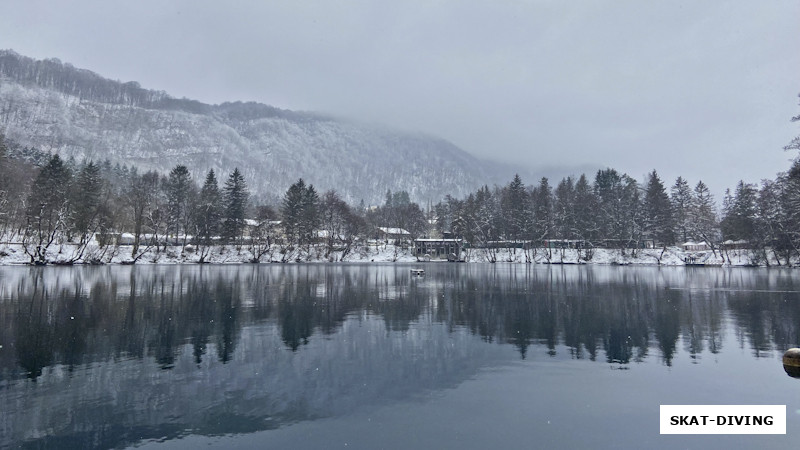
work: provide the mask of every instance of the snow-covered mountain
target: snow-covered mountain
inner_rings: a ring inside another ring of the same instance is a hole
[[[0,131],[17,144],[78,159],[109,160],[165,172],[177,164],[186,164],[197,179],[201,180],[208,169],[213,168],[223,177],[237,167],[242,171],[253,193],[280,197],[290,184],[302,177],[320,192],[334,188],[350,202],[380,203],[387,190],[405,190],[418,202],[437,201],[447,194],[460,197],[484,184],[505,183],[513,176],[515,168],[480,160],[443,139],[309,113],[281,110],[264,104],[239,102],[210,105],[192,100],[174,98],[163,92],[145,89],[135,82],[121,83],[53,59],[35,60],[5,49],[0,52]]]

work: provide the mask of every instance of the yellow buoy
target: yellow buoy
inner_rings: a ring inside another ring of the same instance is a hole
[[[783,358],[783,364],[786,365],[796,367],[800,367],[800,348],[791,348],[784,353]]]
[[[783,366],[786,373],[790,376],[794,378],[800,378],[800,348],[791,348],[784,353],[783,358]]]

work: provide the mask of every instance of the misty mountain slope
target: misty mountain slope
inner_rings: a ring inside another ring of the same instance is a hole
[[[37,61],[9,51],[0,51],[0,131],[19,144],[77,159],[109,160],[164,172],[178,164],[186,164],[196,179],[202,179],[207,169],[214,168],[222,178],[239,166],[254,193],[279,196],[300,177],[315,185],[319,192],[336,188],[349,202],[381,203],[386,191],[407,190],[417,202],[438,201],[445,195],[463,196],[481,185],[507,182],[513,174],[512,168],[479,160],[450,143],[438,138],[326,117],[318,114],[287,111],[256,103],[228,103],[208,105],[192,100],[172,98],[162,92],[143,89],[136,82],[120,83],[55,60]]]

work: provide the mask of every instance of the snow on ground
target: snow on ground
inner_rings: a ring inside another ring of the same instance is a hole
[[[724,252],[687,252],[678,247],[669,247],[665,249],[637,249],[634,255],[630,249],[593,249],[589,255],[586,250],[561,249],[467,249],[462,256],[466,262],[483,262],[557,264],[651,265],[678,266],[693,258],[694,263],[712,266],[774,266],[779,265],[772,255],[767,264],[756,252],[749,250],[735,250]],[[342,252],[334,252],[326,256],[323,248],[319,247],[304,251],[296,251],[287,256],[276,247],[260,259],[260,263],[279,262],[307,262],[311,263],[328,262],[416,262],[421,260],[411,254],[411,250],[389,245],[359,247],[351,251],[342,259]],[[48,253],[48,262],[54,264],[87,264],[91,263],[108,264],[129,264],[133,262],[131,246],[105,247],[89,246],[79,258],[77,246],[70,244],[54,245]],[[135,264],[191,264],[200,262],[200,252],[192,246],[169,246],[166,250],[151,248],[136,260]],[[217,264],[236,264],[253,262],[253,253],[245,246],[213,246],[206,250],[205,262]],[[0,265],[18,265],[31,263],[21,244],[0,244]],[[793,261],[795,267],[800,265],[800,261]]]

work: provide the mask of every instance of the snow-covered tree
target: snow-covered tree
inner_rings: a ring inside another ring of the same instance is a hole
[[[231,173],[226,181],[222,194],[224,207],[222,220],[223,236],[227,242],[236,242],[240,240],[245,226],[245,216],[249,194],[246,183],[238,168]]]
[[[198,246],[198,253],[200,256],[200,262],[203,262],[207,256],[207,252],[215,236],[219,236],[221,230],[223,209],[222,202],[222,198],[214,171],[210,169],[201,188],[197,202],[194,209],[194,223],[195,241]]]
[[[576,183],[574,209],[575,225],[574,232],[577,239],[593,242],[600,238],[600,232],[601,221],[598,215],[598,200],[586,176],[582,174]]]
[[[153,170],[141,175],[134,171],[129,178],[129,182],[123,192],[123,204],[129,209],[132,220],[134,240],[131,257],[135,260],[145,252],[139,252],[142,234],[147,233],[158,235],[160,231],[160,215],[158,211],[163,210],[162,193],[159,174]],[[147,247],[151,246],[154,240],[147,240]]]
[[[89,233],[96,230],[104,180],[102,178],[100,172],[100,168],[92,162],[90,162],[81,168],[76,176],[72,186],[71,199],[72,206],[71,211],[71,227],[70,231],[81,242],[85,241]]]
[[[594,192],[598,200],[598,218],[600,233],[603,239],[608,240],[608,244],[623,248],[636,246],[641,237],[642,229],[642,211],[638,183],[626,174],[620,175],[615,169],[598,170],[594,184]]]
[[[575,199],[576,195],[574,181],[571,177],[566,177],[560,181],[554,192],[553,215],[555,237],[562,239],[575,239],[576,220]]]
[[[503,188],[500,200],[500,205],[502,213],[500,225],[504,239],[509,241],[518,242],[525,240],[532,218],[532,212],[530,206],[530,199],[525,187],[518,173],[511,182]]]
[[[648,180],[644,198],[644,232],[657,242],[665,246],[675,244],[673,208],[665,188],[656,171],[654,169],[648,176]]]
[[[175,239],[182,235],[185,242],[192,216],[191,211],[191,203],[193,196],[195,186],[190,173],[185,165],[178,165],[170,171],[167,181],[164,185],[167,202],[167,212],[168,232],[172,234]]]
[[[726,196],[724,215],[721,222],[722,235],[724,239],[741,240],[751,241],[754,237],[756,223],[758,210],[757,207],[757,189],[755,185],[740,180],[732,197]]]
[[[530,237],[538,247],[544,239],[553,238],[554,221],[553,212],[553,194],[548,179],[543,177],[540,181],[539,185],[534,188],[531,193],[533,220],[530,228],[531,232]]]
[[[46,264],[48,260],[48,249],[65,230],[68,225],[69,215],[69,191],[72,179],[71,173],[57,154],[52,156],[36,177],[27,200],[26,225],[23,240],[23,246],[24,250],[34,264]]]
[[[688,231],[689,237],[693,240],[701,240],[714,250],[720,235],[715,202],[712,194],[707,186],[700,180],[694,188],[689,209],[689,217],[688,222],[690,226]]]
[[[681,242],[685,242],[689,240],[689,229],[691,228],[690,219],[690,210],[692,199],[692,190],[688,182],[683,178],[679,176],[676,180],[670,191],[670,200],[672,205],[675,225],[675,229],[677,237]]]

